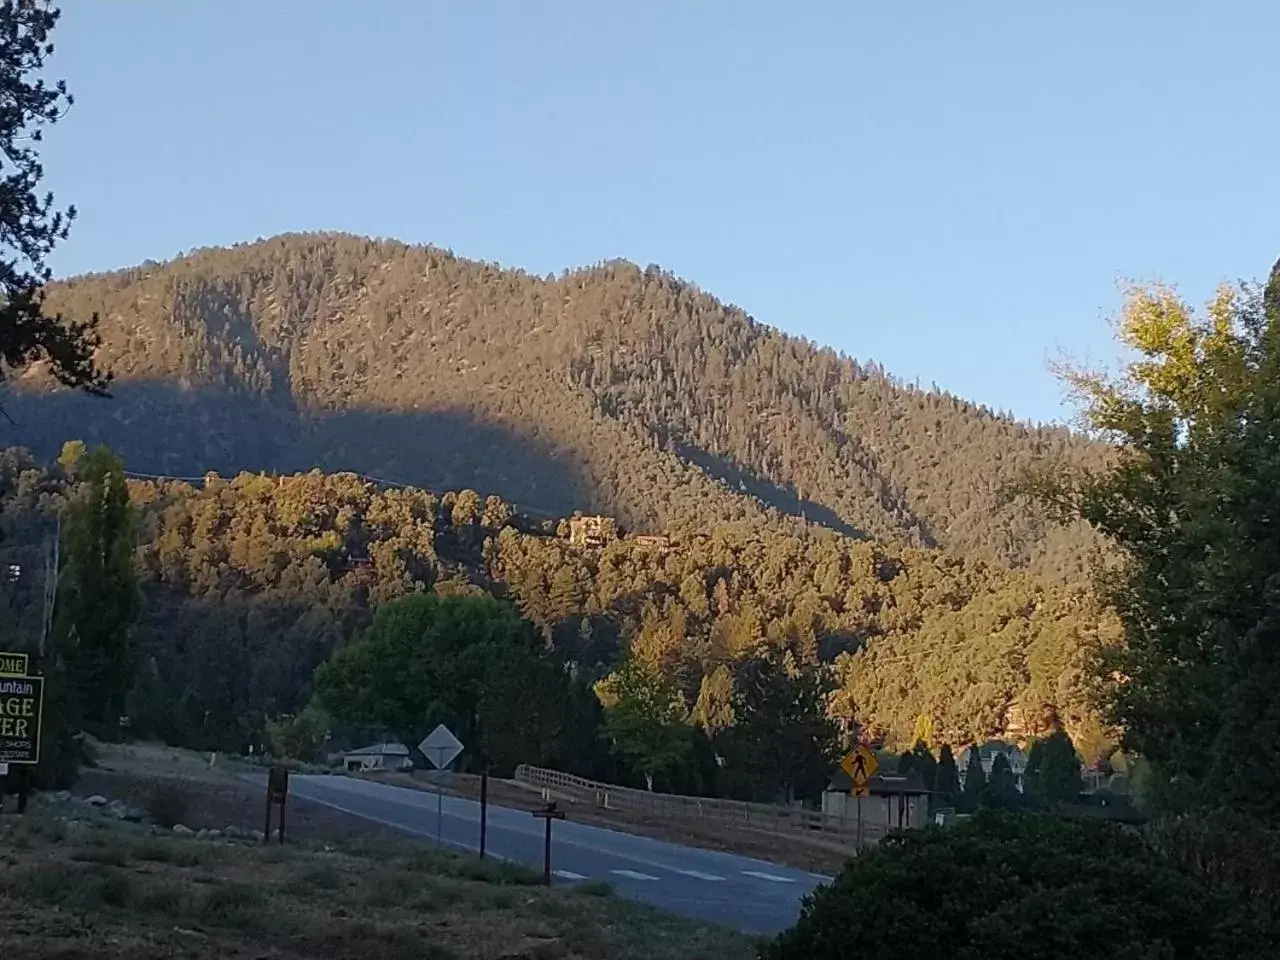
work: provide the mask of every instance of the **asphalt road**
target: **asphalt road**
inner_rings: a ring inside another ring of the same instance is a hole
[[[688,847],[564,820],[553,823],[552,865],[556,883],[607,881],[621,894],[684,915],[757,934],[774,933],[795,923],[802,896],[829,878],[733,854]],[[291,776],[290,790],[293,795],[434,841],[437,835],[437,796],[423,791],[340,776]],[[487,848],[492,855],[542,869],[545,823],[530,812],[489,805]],[[479,804],[473,801],[445,795],[440,822],[441,841],[458,849],[478,850]]]

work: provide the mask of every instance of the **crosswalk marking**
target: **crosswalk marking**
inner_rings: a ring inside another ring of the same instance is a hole
[[[623,869],[611,870],[613,874],[630,879],[637,880],[654,881],[658,879],[657,877],[635,871]]]
[[[762,872],[758,871],[742,871],[743,875],[751,876],[756,878],[774,882],[785,883],[792,883],[795,881],[790,878]]]
[[[674,872],[696,879],[712,882],[724,881],[724,877],[692,870],[673,868]]]
[[[587,879],[586,876],[570,871],[556,869],[554,875],[562,879],[573,881],[582,881]]]

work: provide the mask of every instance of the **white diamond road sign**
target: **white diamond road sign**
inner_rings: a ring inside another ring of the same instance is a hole
[[[443,769],[449,766],[463,750],[463,745],[456,737],[444,724],[440,724],[418,745],[419,749],[431,762],[437,769]]]

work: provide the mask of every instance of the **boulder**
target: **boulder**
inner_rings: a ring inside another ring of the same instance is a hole
[[[209,831],[202,828],[196,834],[196,840],[204,840],[208,839]]]
[[[93,795],[85,799],[86,804],[96,807],[105,807],[108,803],[107,798],[100,795]]]
[[[210,840],[220,840],[223,836],[223,832],[216,829],[209,829],[206,833],[206,838]]]
[[[183,824],[175,824],[172,829],[173,833],[180,836],[193,836],[196,832]]]

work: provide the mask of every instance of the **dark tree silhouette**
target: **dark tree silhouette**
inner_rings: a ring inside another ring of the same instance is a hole
[[[0,5],[0,271],[0,384],[16,371],[43,361],[49,374],[61,384],[104,395],[109,378],[95,367],[93,356],[98,344],[95,316],[87,321],[70,320],[44,311],[44,286],[52,276],[46,260],[58,242],[66,238],[75,208],[55,209],[52,193],[37,194],[44,171],[37,151],[44,127],[58,121],[73,101],[62,80],[49,87],[39,75],[54,47],[49,39],[61,11],[39,0],[9,0]]]

